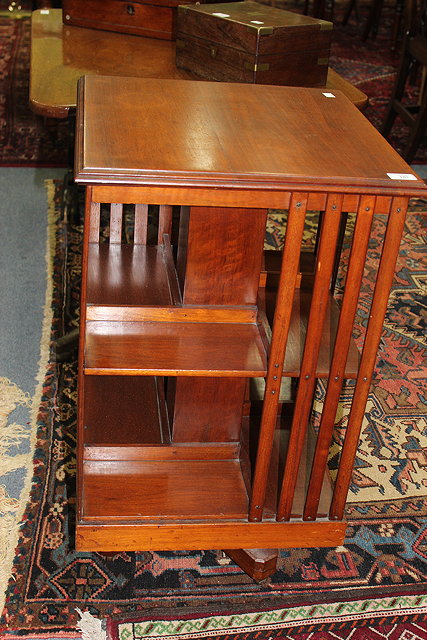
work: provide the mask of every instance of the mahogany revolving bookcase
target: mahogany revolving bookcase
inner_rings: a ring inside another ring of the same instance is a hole
[[[78,493],[76,548],[91,551],[203,549],[224,549],[256,580],[274,571],[277,548],[342,545],[345,533],[344,509],[409,197],[426,195],[426,186],[343,94],[316,89],[171,80],[86,76],[80,80],[77,116],[76,181],[87,185],[82,278],[79,374]],[[374,214],[381,213],[388,219],[364,344],[360,356],[352,342],[354,320]],[[329,481],[328,456],[343,379],[355,378],[354,394],[334,485]],[[288,211],[275,285],[263,249],[268,208]],[[342,301],[338,307],[330,294],[348,211],[356,213]],[[301,251],[306,211],[321,211],[311,270]],[[309,421],[317,378],[328,380],[319,428],[314,432]],[[292,379],[292,407],[282,401],[283,380]],[[264,389],[261,409],[251,399],[251,388]]]

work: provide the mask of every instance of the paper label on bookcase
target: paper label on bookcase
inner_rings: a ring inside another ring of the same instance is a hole
[[[387,173],[388,177],[393,180],[417,180],[417,177],[413,174],[393,173]]]

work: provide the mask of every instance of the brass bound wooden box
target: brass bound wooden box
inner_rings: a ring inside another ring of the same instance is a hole
[[[63,0],[62,3],[64,24],[145,36],[167,40],[171,40],[175,38],[177,4],[181,0]]]
[[[176,65],[210,80],[314,87],[326,85],[333,23],[327,21],[298,14],[249,1],[239,2],[178,6]]]

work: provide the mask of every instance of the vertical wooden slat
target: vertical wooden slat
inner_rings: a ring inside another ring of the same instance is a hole
[[[144,204],[136,204],[135,207],[134,232],[134,244],[143,245],[147,244],[148,224],[148,205]]]
[[[86,199],[86,210],[89,207],[90,215],[85,219],[87,220],[86,224],[88,229],[90,243],[99,243],[100,223],[100,203],[92,202],[90,199],[90,204],[88,205]],[[89,190],[87,190],[86,196],[87,200],[89,196]]]
[[[87,187],[86,191],[83,244],[82,253],[82,282],[80,298],[80,314],[79,337],[78,360],[78,400],[77,404],[78,418],[78,424],[77,445],[78,449],[77,462],[78,467],[77,482],[77,493],[79,497],[78,504],[82,506],[82,488],[80,481],[83,476],[84,416],[84,377],[86,317],[87,283],[89,242],[99,242],[99,220],[100,204],[92,202],[92,187]]]
[[[277,513],[277,521],[290,519],[300,460],[304,442],[316,379],[315,375],[324,322],[326,315],[330,281],[333,267],[334,253],[330,248],[336,246],[339,230],[343,195],[339,194],[329,194],[325,212],[322,222],[321,234],[316,264],[316,272],[302,362],[286,460],[283,477],[282,486]]]
[[[268,471],[271,457],[282,376],[283,365],[291,317],[292,307],[298,272],[302,239],[307,205],[307,194],[292,194],[289,207],[279,284],[276,307],[274,316],[272,340],[269,360],[259,439],[249,513],[249,521],[261,521],[263,513],[267,484]]]
[[[324,217],[324,212],[325,211],[321,210],[318,215],[318,221],[315,240],[314,251],[314,255],[317,256],[319,248],[321,233]]]
[[[361,361],[355,388],[342,451],[329,515],[330,519],[342,519],[353,470],[354,460],[357,450],[361,428],[369,392],[379,344],[381,337],[390,289],[392,284],[408,203],[408,198],[402,197],[393,198],[383,246],[370,312],[369,320],[363,347]]]
[[[312,466],[303,516],[304,520],[314,520],[316,517],[328,456],[344,374],[347,358],[351,340],[358,300],[358,294],[361,284],[375,205],[375,197],[367,196],[361,199],[358,210],[341,309],[334,347],[329,377]]]
[[[163,235],[168,234],[171,238],[172,224],[172,214],[173,208],[169,205],[159,205],[159,214],[158,237],[158,244],[163,244]]]
[[[348,212],[342,212],[339,232],[335,254],[334,259],[334,263],[330,286],[330,289],[332,293],[334,292],[338,273],[345,234],[348,216]]]
[[[111,203],[110,220],[110,244],[120,244],[122,240],[122,227],[123,209],[123,205],[119,203]]]

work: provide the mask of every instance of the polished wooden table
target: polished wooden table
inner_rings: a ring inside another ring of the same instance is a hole
[[[320,89],[91,75],[79,80],[75,181],[87,185],[83,258],[79,371],[78,482],[76,545],[82,551],[225,549],[249,574],[259,578],[274,570],[274,561],[266,570],[257,571],[267,557],[261,550],[280,547],[335,546],[343,543],[346,525],[344,511],[409,197],[426,195],[427,187],[343,93],[330,94]],[[360,361],[351,339],[374,214],[383,213],[387,220],[367,329]],[[270,323],[264,309],[263,248],[268,207],[288,210],[274,320]],[[355,387],[334,487],[329,480],[328,457],[344,378],[355,378]],[[340,229],[348,211],[356,214],[343,294],[339,309],[330,292]],[[312,272],[299,266],[306,211],[323,211]],[[310,415],[317,378],[326,378],[327,388],[318,433],[311,432]],[[262,412],[249,411],[247,390],[251,380],[266,381]],[[279,411],[282,380],[295,378],[293,409],[287,420]],[[135,231],[129,236],[123,233],[125,217]],[[157,220],[157,237],[146,236]],[[179,217],[172,215],[172,206],[182,209]],[[153,218],[148,225],[148,204]]]
[[[74,110],[76,105],[77,81],[83,75],[106,75],[162,78],[199,79],[192,74],[176,67],[175,62],[175,43],[173,42],[97,30],[66,26],[62,22],[62,11],[57,9],[32,12],[30,83],[30,103],[33,110],[44,117],[66,118],[70,110]],[[357,106],[363,110],[369,100],[366,95],[332,70],[328,71],[327,90],[340,90]]]

